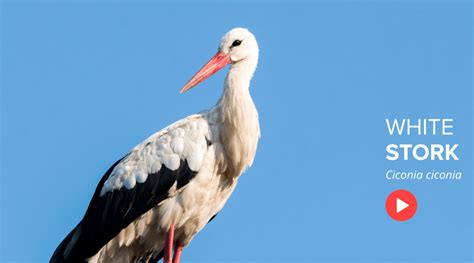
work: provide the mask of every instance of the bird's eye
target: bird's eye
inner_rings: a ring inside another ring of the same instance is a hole
[[[236,40],[232,43],[231,47],[239,46],[240,45],[242,41],[240,40]]]

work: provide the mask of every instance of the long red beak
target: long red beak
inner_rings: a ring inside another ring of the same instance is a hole
[[[179,92],[182,93],[192,88],[202,82],[221,69],[231,62],[230,57],[221,52],[217,52],[217,54],[212,57],[208,62],[208,63],[201,68],[185,85]]]

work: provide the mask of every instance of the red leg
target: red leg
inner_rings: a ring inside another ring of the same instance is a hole
[[[166,237],[165,247],[163,263],[171,263],[173,249],[174,237],[174,224],[171,225]]]
[[[179,244],[175,249],[174,257],[173,259],[173,263],[180,263],[180,259],[184,246]]]

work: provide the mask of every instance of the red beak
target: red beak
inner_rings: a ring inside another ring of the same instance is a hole
[[[208,63],[201,68],[185,85],[181,90],[180,93],[182,93],[192,88],[202,82],[221,69],[231,62],[230,57],[221,52],[217,52],[217,54],[212,57],[208,62]]]

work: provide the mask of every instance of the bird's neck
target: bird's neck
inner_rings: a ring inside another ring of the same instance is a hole
[[[238,176],[248,167],[252,164],[255,154],[260,133],[258,117],[258,113],[249,92],[250,82],[257,64],[256,60],[242,61],[232,65],[226,77],[224,91],[216,108],[218,111],[220,122],[220,136],[230,165],[227,168],[228,173],[234,177]]]

